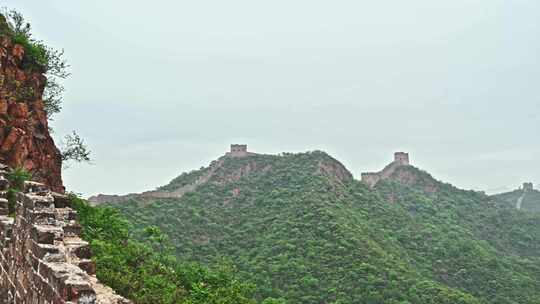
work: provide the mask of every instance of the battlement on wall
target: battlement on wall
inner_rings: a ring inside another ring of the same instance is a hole
[[[95,277],[96,266],[91,259],[91,251],[88,243],[80,238],[82,227],[78,224],[76,211],[70,208],[70,201],[67,196],[52,192],[44,185],[36,182],[25,182],[24,193],[17,193],[15,201],[15,217],[9,217],[8,212],[10,207],[7,198],[9,183],[6,179],[7,168],[0,164],[0,304],[25,303],[66,303],[105,304],[127,304],[131,302],[117,295],[109,288],[100,284]]]

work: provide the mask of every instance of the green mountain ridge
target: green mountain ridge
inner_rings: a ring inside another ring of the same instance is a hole
[[[462,190],[436,180],[427,173],[412,166],[400,166],[372,189],[353,178],[351,173],[338,161],[321,151],[307,153],[274,155],[248,155],[244,157],[222,157],[207,167],[181,175],[158,190],[173,192],[204,177],[204,181],[176,198],[133,199],[120,203],[107,204],[117,209],[139,228],[155,224],[168,235],[175,247],[176,255],[183,260],[212,264],[224,258],[229,260],[237,267],[240,276],[256,284],[258,298],[281,298],[288,303],[540,303],[540,216],[518,211],[479,192]]]

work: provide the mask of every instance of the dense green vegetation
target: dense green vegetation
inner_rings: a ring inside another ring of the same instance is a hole
[[[31,25],[25,22],[23,16],[19,13],[12,10],[8,10],[4,8],[2,13],[0,16],[0,33],[9,35],[14,43],[21,45],[25,50],[23,61],[23,65],[27,68],[39,72],[46,72],[45,70],[48,64],[48,51],[46,46],[40,41],[35,40],[31,38]]]
[[[114,289],[120,294],[129,298],[140,304],[182,303],[189,304],[217,303],[222,304],[245,304],[256,303],[250,297],[254,286],[235,279],[234,267],[226,261],[221,261],[211,268],[205,267],[197,263],[185,263],[178,260],[172,255],[171,248],[165,235],[156,227],[149,226],[144,229],[144,235],[140,240],[136,240],[131,237],[130,226],[126,220],[120,216],[115,209],[104,207],[92,207],[84,201],[73,196],[72,205],[78,211],[80,223],[83,227],[83,238],[90,242],[97,268],[97,276],[100,280]]]
[[[170,237],[178,257],[184,260],[213,264],[224,258],[231,260],[243,278],[257,283],[256,295],[259,300],[266,297],[281,298],[291,303],[540,303],[540,217],[517,211],[495,202],[481,193],[460,190],[435,180],[428,174],[413,167],[402,167],[396,176],[407,174],[415,177],[413,185],[401,183],[398,178],[380,183],[374,191],[359,182],[319,169],[330,164],[340,165],[333,159],[321,152],[277,156],[259,155],[242,158],[221,158],[207,183],[178,199],[163,199],[152,201],[132,201],[114,206],[138,228],[156,224]],[[197,171],[177,177],[166,189],[174,191],[174,185],[186,185],[203,173]]]

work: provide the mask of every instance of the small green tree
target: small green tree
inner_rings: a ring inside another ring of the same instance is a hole
[[[70,161],[81,162],[91,162],[90,156],[91,152],[86,145],[81,137],[74,131],[72,133],[65,136],[63,141],[61,145],[61,155],[63,163],[65,164]]]
[[[64,88],[59,81],[70,76],[69,70],[69,65],[64,57],[64,50],[56,50],[46,45],[43,41],[34,39],[32,36],[30,23],[26,22],[22,14],[14,10],[9,10],[3,7],[2,13],[5,17],[10,30],[13,42],[22,45],[25,50],[22,66],[29,69],[44,73],[47,77],[43,101],[44,101],[44,107],[49,119],[61,110],[62,96]]]
[[[31,174],[24,169],[19,167],[10,171],[6,176],[6,177],[10,183],[10,187],[7,191],[8,209],[8,213],[10,216],[14,216],[15,212],[16,201],[16,197],[17,193],[24,190],[24,183],[31,178]]]
[[[24,187],[24,182],[30,179],[32,175],[23,168],[19,167],[10,171],[6,176],[11,185],[11,189],[13,189],[17,191],[23,191]]]

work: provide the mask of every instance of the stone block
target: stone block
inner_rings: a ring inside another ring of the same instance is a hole
[[[31,239],[28,243],[30,246],[30,250],[37,258],[42,259],[45,255],[50,254],[59,254],[60,252],[59,248],[57,246],[48,244],[39,244],[32,240]]]
[[[28,221],[35,223],[33,224],[46,225],[55,225],[56,223],[55,213],[54,210],[51,210],[45,209],[43,210],[28,210],[28,215],[27,217]]]
[[[95,262],[89,259],[83,259],[85,260],[80,260],[78,264],[79,267],[88,274],[91,275],[95,275],[96,271],[96,266]]]
[[[75,222],[72,222],[63,227],[64,233],[67,236],[71,237],[80,236],[82,231],[82,226],[79,224]]]
[[[55,216],[58,221],[62,221],[66,223],[68,223],[72,221],[76,221],[78,217],[77,216],[77,211],[74,210],[70,208],[56,208],[55,211]]]
[[[34,209],[49,209],[53,210],[54,208],[54,198],[50,195],[44,195],[26,194],[22,200],[25,208]]]
[[[3,208],[8,209],[8,207],[9,203],[7,199],[3,198],[0,198],[0,208]]]
[[[62,228],[56,226],[48,225],[34,225],[31,231],[31,235],[32,239],[38,243],[45,244],[54,244],[54,240],[63,236],[63,232]]]
[[[69,196],[62,194],[54,192],[52,192],[52,195],[54,199],[54,204],[56,208],[63,208],[70,207],[71,205],[71,201],[69,197]]]
[[[46,194],[50,192],[46,185],[44,185],[44,184],[32,181],[25,181],[24,188],[24,192],[28,193],[37,194]]]
[[[6,191],[9,187],[10,186],[9,182],[5,177],[0,175],[0,191]]]
[[[74,256],[75,256],[81,259],[90,259],[92,256],[92,252],[88,242],[81,240],[75,243],[67,243],[66,246],[67,251]]]

